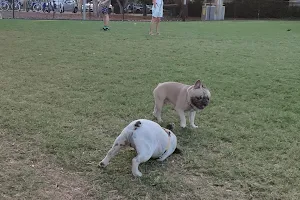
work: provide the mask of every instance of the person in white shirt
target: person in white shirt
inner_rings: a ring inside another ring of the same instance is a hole
[[[153,33],[154,25],[156,28],[156,34],[160,35],[159,30],[159,24],[160,20],[163,16],[163,4],[164,6],[163,0],[153,0],[152,3],[153,3],[152,10],[152,20],[150,26],[150,30],[149,34],[151,35],[155,35]]]

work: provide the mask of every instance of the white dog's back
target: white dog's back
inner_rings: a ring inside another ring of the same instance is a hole
[[[144,149],[145,148],[149,148],[149,150],[153,152],[153,156],[151,157],[155,158],[159,157],[165,150],[168,145],[169,140],[169,136],[167,132],[158,124],[155,122],[145,119],[140,119],[132,122],[126,127],[123,129],[125,135],[130,134],[130,136],[128,137],[131,144],[134,147],[137,143],[145,145]],[[171,132],[170,135],[171,138],[177,137]],[[138,122],[138,126],[137,128],[137,124]]]
[[[155,122],[145,119],[139,119],[134,121],[133,121],[123,129],[121,133],[116,139],[113,144],[111,149],[108,152],[103,160],[99,164],[99,166],[103,167],[107,166],[111,158],[112,158],[120,151],[121,147],[129,145],[133,147],[137,151],[137,156],[132,159],[132,172],[134,176],[142,176],[142,174],[138,168],[139,164],[145,162],[151,158],[158,158],[157,161],[163,161],[169,156],[176,150],[177,142],[177,138],[171,130],[165,129]]]

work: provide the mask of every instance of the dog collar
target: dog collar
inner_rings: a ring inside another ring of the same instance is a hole
[[[168,134],[169,138],[171,135],[170,131],[168,129],[164,128],[164,131]]]
[[[171,134],[169,130],[164,128],[164,130],[168,135],[168,143],[166,148],[162,155],[158,158],[160,158],[167,152],[170,146]]]
[[[196,111],[197,108],[192,104],[193,103],[188,102],[190,107],[191,107],[192,110]],[[195,108],[196,108],[196,109],[195,110]]]

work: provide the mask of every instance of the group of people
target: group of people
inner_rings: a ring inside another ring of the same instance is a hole
[[[159,26],[160,20],[163,16],[163,0],[152,0],[153,5],[152,8],[152,19],[151,21],[149,35],[155,35],[154,30],[155,29],[157,35],[159,35]],[[104,25],[103,30],[105,31],[109,30],[109,16],[110,12],[109,7],[111,4],[111,0],[100,0],[101,11],[104,16],[103,19]]]

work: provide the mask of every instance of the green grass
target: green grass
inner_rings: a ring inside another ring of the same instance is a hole
[[[0,20],[0,169],[0,199],[188,199],[299,199],[300,171],[299,167],[300,157],[300,106],[299,75],[300,29],[299,22],[272,21],[206,22],[177,22],[161,23],[161,36],[148,36],[149,23],[112,22],[110,32],[100,31],[103,23],[94,21],[48,21]],[[178,115],[169,107],[165,108],[163,114],[164,123],[175,122],[175,131],[184,155],[173,155],[162,164],[152,160],[140,166],[143,177],[138,179],[131,176],[131,161],[135,151],[123,150],[106,169],[99,169],[97,166],[123,128],[134,119],[143,118],[152,119],[153,102],[152,91],[159,82],[176,81],[191,84],[200,78],[213,94],[211,104],[200,114],[195,115],[198,129],[180,129]]]

